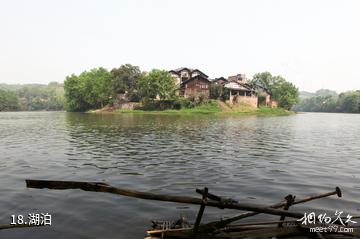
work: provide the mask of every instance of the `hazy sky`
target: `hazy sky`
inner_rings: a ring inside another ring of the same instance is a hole
[[[226,76],[243,72],[250,78],[256,72],[269,71],[274,74],[280,74],[303,90],[314,91],[320,88],[329,88],[340,92],[360,88],[360,1],[341,0],[337,1],[322,0],[256,0],[240,1],[220,0],[216,1],[206,0],[123,0],[0,0],[0,83],[47,83],[51,81],[62,82],[67,75],[100,66],[110,69],[126,63],[137,65],[143,70],[149,70],[153,68],[170,69],[185,66],[200,69],[211,77]]]

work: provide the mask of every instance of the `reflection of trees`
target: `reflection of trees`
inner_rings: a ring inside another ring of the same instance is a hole
[[[94,114],[66,113],[66,126],[69,137],[70,148],[67,150],[69,159],[76,160],[83,159],[97,167],[113,167],[124,163],[129,160],[135,160],[140,164],[147,159],[165,159],[171,157],[179,159],[184,158],[184,154],[197,150],[192,147],[213,140],[207,136],[212,120],[207,116],[161,115],[133,114]]]
[[[67,113],[66,118],[69,141],[73,150],[88,158],[127,157],[135,157],[141,154],[144,158],[157,157],[165,157],[179,153],[179,157],[184,156],[180,153],[188,153],[195,150],[200,154],[205,151],[212,152],[220,152],[224,150],[230,153],[236,152],[240,155],[247,155],[270,156],[286,147],[287,141],[278,142],[278,138],[292,139],[294,133],[290,130],[284,131],[283,127],[292,123],[285,119],[252,117],[240,119],[236,118],[195,115],[163,115],[141,114],[93,114]]]

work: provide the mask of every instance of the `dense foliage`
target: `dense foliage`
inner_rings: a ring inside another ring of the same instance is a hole
[[[135,101],[135,102],[140,100],[140,96],[138,91],[139,81],[139,80],[141,76],[141,72],[138,66],[133,66],[129,64],[126,64],[119,67],[120,68],[115,68],[111,71],[112,77],[111,81],[113,93],[113,97],[116,97],[117,94],[127,94],[127,98],[131,101]]]
[[[17,91],[18,96],[20,101],[20,110],[64,110],[64,90],[63,85],[55,82],[45,85],[26,85]]]
[[[63,85],[55,82],[53,82],[46,85],[37,84],[21,85],[8,85],[2,84],[0,87],[3,88],[0,92],[0,111],[11,111],[22,110],[26,111],[41,110],[64,110],[64,92]]]
[[[262,90],[268,91],[271,95],[272,99],[277,101],[280,107],[287,109],[291,109],[291,107],[297,103],[299,99],[299,92],[295,85],[290,82],[286,81],[282,76],[273,76],[268,72],[261,72],[263,73],[258,73],[254,75],[251,82],[257,89],[260,95]]]
[[[147,74],[143,74],[140,80],[139,88],[142,98],[146,101],[153,100],[158,97],[160,101],[167,100],[174,98],[176,94],[177,88],[175,82],[167,71],[155,69]]]
[[[98,108],[102,107],[107,104],[111,101],[113,92],[111,82],[111,73],[104,68],[96,68],[89,71],[84,71],[78,76],[74,74],[70,76],[66,77],[64,84],[65,93],[66,101],[66,106],[69,111],[83,111],[94,108]]]
[[[19,109],[19,101],[17,96],[15,93],[15,92],[0,89],[0,111],[14,111]]]
[[[310,112],[329,112],[352,113],[360,113],[360,90],[355,91],[351,91],[342,93],[338,96],[332,92],[328,95],[320,94],[315,93],[315,96],[306,98],[301,100],[298,104],[293,107],[293,110],[297,111]]]
[[[141,72],[139,67],[127,64],[114,69],[109,72],[103,68],[98,68],[83,72],[79,75],[72,75],[67,77],[64,83],[67,110],[72,111],[83,111],[100,108],[108,104],[112,104],[116,103],[120,100],[133,101],[142,101],[147,103],[150,107],[155,106],[154,99],[159,98],[161,105],[171,104],[164,101],[174,100],[177,89],[175,83],[168,72],[163,70],[153,70],[146,74]]]

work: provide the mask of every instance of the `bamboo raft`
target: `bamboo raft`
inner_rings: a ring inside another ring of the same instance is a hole
[[[289,210],[291,206],[334,195],[342,197],[341,189],[337,187],[332,191],[298,199],[294,196],[290,194],[285,197],[285,199],[278,203],[266,206],[261,205],[240,203],[230,198],[226,198],[210,193],[208,188],[200,189],[196,189],[196,192],[201,195],[201,198],[182,196],[177,196],[151,193],[113,187],[105,183],[95,182],[60,181],[38,180],[26,180],[27,188],[43,188],[60,190],[73,189],[80,189],[86,191],[109,193],[138,198],[179,203],[195,204],[200,206],[195,222],[192,224],[182,218],[174,222],[165,221],[153,222],[153,228],[147,231],[148,237],[145,239],[172,239],[183,238],[206,239],[253,239],[257,238],[261,239],[294,238],[300,239],[311,238],[360,238],[360,228],[353,225],[347,225],[354,230],[351,232],[310,232],[310,227],[310,225],[304,225],[297,219],[304,218],[304,213]],[[201,222],[205,207],[216,207],[222,209],[230,209],[248,211],[226,219],[202,224]],[[250,217],[262,213],[281,217],[277,220],[235,224],[234,223],[242,219]],[[329,224],[316,224],[311,227],[325,227]],[[360,216],[353,216],[351,219],[360,218]],[[293,220],[286,219],[291,217]]]

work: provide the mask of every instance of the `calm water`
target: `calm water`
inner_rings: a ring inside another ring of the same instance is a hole
[[[9,224],[11,214],[48,213],[52,215],[52,227],[0,231],[1,238],[133,238],[142,238],[152,219],[173,219],[183,214],[193,221],[198,206],[148,201],[107,194],[86,192],[78,190],[55,191],[43,189],[27,189],[24,182],[26,178],[38,179],[103,181],[115,186],[169,194],[197,196],[194,188],[208,186],[211,192],[232,197],[242,202],[272,204],[290,193],[301,196],[332,190],[336,186],[341,186],[345,198],[339,200],[333,197],[306,204],[308,210],[321,207],[327,210],[340,209],[352,214],[360,214],[360,177],[359,173],[360,157],[360,115],[344,114],[320,114],[312,113],[281,117],[236,117],[153,115],[95,115],[59,112],[19,112],[15,113],[0,113],[0,224]],[[206,209],[205,216],[208,221],[232,215],[237,212],[228,210]],[[304,206],[297,206],[292,209],[302,210]]]

